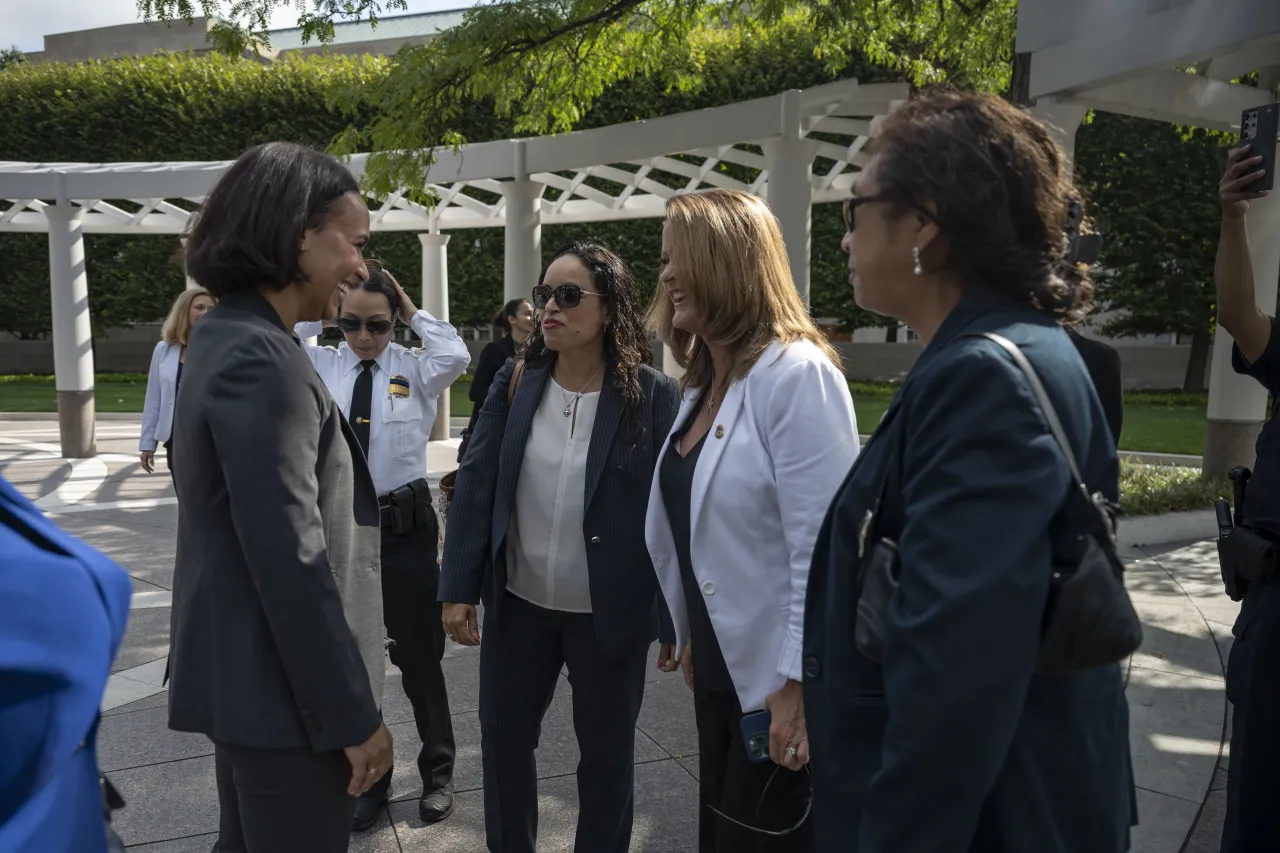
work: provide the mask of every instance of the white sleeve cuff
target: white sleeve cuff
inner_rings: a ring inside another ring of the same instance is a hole
[[[777,671],[787,678],[799,682],[803,682],[803,671],[802,667],[803,647],[802,640],[795,637],[788,630],[779,659]]]

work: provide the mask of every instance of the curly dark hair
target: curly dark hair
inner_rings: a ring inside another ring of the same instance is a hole
[[[539,284],[544,283],[547,269],[552,262],[567,255],[577,258],[585,266],[596,289],[605,298],[608,309],[608,319],[604,334],[604,355],[606,368],[613,370],[631,420],[638,423],[642,393],[640,379],[640,367],[652,359],[652,347],[639,306],[636,283],[627,265],[617,254],[600,243],[575,241],[558,249],[540,275]],[[526,343],[523,359],[530,364],[555,357],[555,353],[546,346],[540,323],[535,323],[534,331]]]
[[[1091,308],[1093,288],[1085,267],[1067,262],[1072,236],[1072,203],[1078,212],[1080,196],[1073,185],[1068,158],[1043,124],[1000,97],[939,88],[921,93],[884,120],[874,147],[881,194],[896,205],[896,213],[919,212],[934,220],[947,238],[948,248],[943,267],[959,274],[964,287],[984,290],[1029,306],[1063,324],[1077,323]]]

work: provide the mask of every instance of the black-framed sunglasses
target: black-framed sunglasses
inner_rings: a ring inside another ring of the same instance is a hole
[[[844,201],[843,206],[843,210],[844,222],[847,232],[853,232],[855,223],[855,212],[858,207],[865,204],[887,200],[887,195],[883,193],[871,194],[873,195],[861,196],[854,195]]]
[[[393,329],[394,321],[382,319],[363,321],[358,319],[339,316],[334,322],[338,329],[345,334],[358,334],[362,327],[367,329],[371,335],[377,336],[387,334]]]
[[[532,300],[535,308],[542,310],[553,297],[561,309],[570,309],[579,305],[583,296],[591,296],[599,298],[605,298],[603,294],[594,293],[583,290],[578,284],[562,284],[553,288],[545,283],[532,288]]]

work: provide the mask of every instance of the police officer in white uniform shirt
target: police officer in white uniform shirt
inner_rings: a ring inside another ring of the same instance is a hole
[[[337,348],[306,346],[317,372],[350,423],[365,451],[382,510],[382,576],[385,626],[392,643],[389,657],[401,670],[403,688],[413,708],[422,748],[417,761],[424,786],[418,809],[424,823],[445,820],[454,809],[452,781],[455,747],[445,682],[440,663],[446,646],[437,594],[439,570],[436,556],[439,530],[425,474],[427,442],[437,414],[437,400],[466,369],[470,359],[468,349],[453,327],[416,308],[394,278],[376,262],[368,262],[370,278],[343,296],[339,317],[326,323],[342,330],[346,340]],[[371,828],[388,796],[393,771],[389,772],[358,800],[352,831]],[[397,317],[421,337],[422,348],[408,349],[390,340]],[[299,323],[294,330],[303,339],[319,334],[322,323]]]

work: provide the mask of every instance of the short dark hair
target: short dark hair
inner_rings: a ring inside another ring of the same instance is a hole
[[[1031,307],[1063,324],[1078,321],[1091,307],[1093,289],[1084,267],[1068,262],[1072,235],[1072,213],[1081,211],[1066,155],[1042,123],[998,96],[938,89],[920,94],[885,119],[875,142],[880,193],[895,205],[896,213],[919,211],[935,221],[950,243],[943,267],[959,275],[966,288],[981,289]]]
[[[370,293],[383,295],[388,301],[391,316],[394,320],[399,313],[400,307],[399,295],[390,275],[382,262],[375,259],[366,259],[365,262],[370,276],[355,287]]]
[[[511,324],[510,320],[518,314],[522,306],[529,302],[525,297],[513,299],[508,301],[493,318],[492,324],[507,333],[511,332]]]
[[[306,279],[300,267],[300,243],[306,230],[319,227],[332,217],[345,194],[359,191],[359,185],[349,170],[333,157],[298,144],[273,141],[248,149],[231,165],[209,193],[189,229],[185,250],[187,274],[217,298],[236,292],[267,286],[279,289]]]

